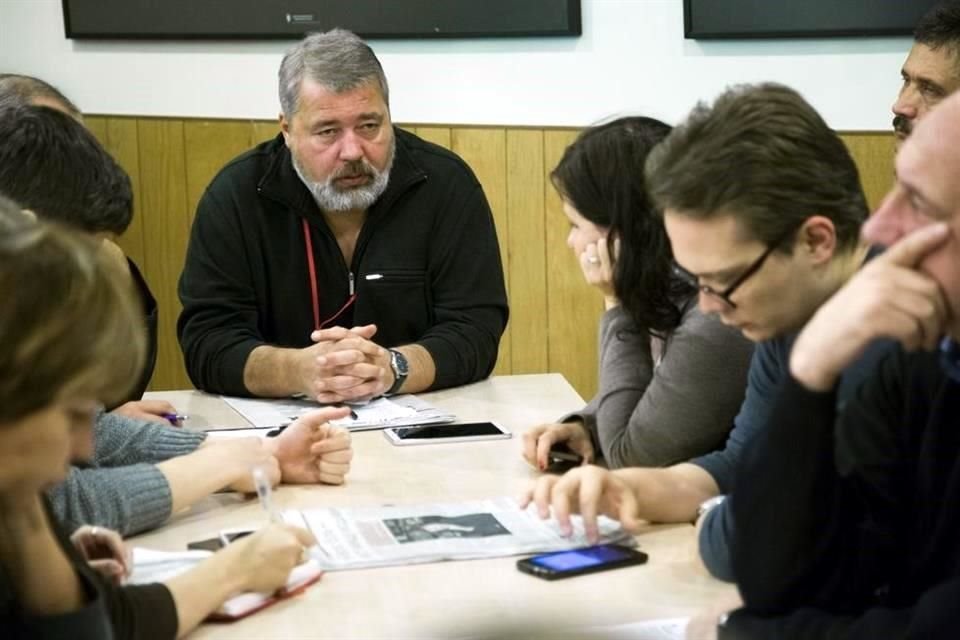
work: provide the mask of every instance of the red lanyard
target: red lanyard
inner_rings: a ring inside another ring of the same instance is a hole
[[[333,316],[322,322],[320,320],[319,297],[316,273],[315,259],[313,250],[312,241],[307,221],[303,218],[302,227],[304,236],[307,259],[312,303],[313,321],[314,330],[319,330],[334,321],[348,309],[356,299],[356,294],[353,290],[353,281],[352,274],[350,275],[351,283],[350,296],[344,304]]]

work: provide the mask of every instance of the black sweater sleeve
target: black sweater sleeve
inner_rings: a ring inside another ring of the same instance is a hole
[[[892,357],[883,361],[877,372],[847,406],[836,429],[836,394],[811,392],[790,377],[782,387],[771,421],[747,450],[730,500],[736,533],[732,559],[745,607],[730,617],[720,638],[842,638],[847,639],[948,637],[960,627],[960,616],[956,602],[960,602],[960,580],[950,579],[927,590],[910,606],[895,609],[877,606],[876,592],[883,583],[884,564],[897,554],[894,520],[899,516],[896,497],[906,452],[898,447],[897,426],[903,420],[902,358]]]

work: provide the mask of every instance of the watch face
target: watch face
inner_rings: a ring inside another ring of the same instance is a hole
[[[408,373],[408,362],[404,355],[400,352],[395,350],[391,350],[391,364],[394,369],[395,376],[406,376]]]

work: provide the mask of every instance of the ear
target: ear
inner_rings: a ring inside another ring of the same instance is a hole
[[[286,118],[285,114],[281,112],[278,116],[278,120],[282,134],[283,134],[284,140],[287,147],[290,148],[290,121]]]
[[[836,229],[832,221],[825,216],[815,215],[805,220],[798,233],[796,243],[796,250],[808,256],[814,264],[824,264],[829,262],[834,256],[837,249],[837,242]]]

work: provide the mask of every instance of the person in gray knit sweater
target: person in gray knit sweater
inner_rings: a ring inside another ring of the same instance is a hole
[[[600,322],[600,360],[599,391],[586,407],[551,424],[536,426],[524,434],[523,455],[530,464],[544,471],[548,466],[550,448],[563,444],[589,464],[600,454],[611,468],[634,466],[665,466],[713,451],[724,443],[742,401],[753,347],[738,331],[697,310],[694,288],[674,274],[671,249],[661,219],[646,196],[643,177],[647,152],[670,132],[670,126],[651,118],[628,117],[586,130],[568,147],[551,177],[571,226],[567,242],[579,260],[585,279],[603,293],[606,310]]]
[[[250,469],[261,464],[272,470],[272,482],[342,484],[353,456],[349,431],[329,424],[328,420],[344,417],[348,409],[319,409],[296,421],[275,438],[239,438],[209,439],[206,434],[102,412],[96,417],[92,451],[76,443],[71,457],[76,461],[63,482],[48,491],[54,513],[69,532],[86,523],[113,529],[125,536],[158,527],[174,513],[219,490],[227,489],[248,493],[254,492]]]

